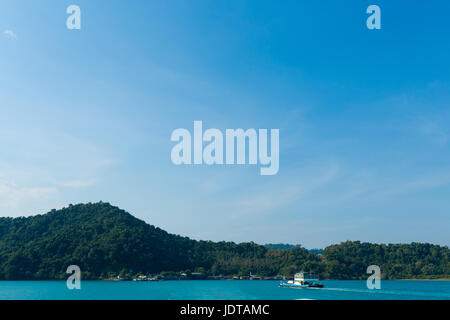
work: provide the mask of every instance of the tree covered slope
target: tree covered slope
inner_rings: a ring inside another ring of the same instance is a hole
[[[351,279],[367,278],[365,271],[369,264],[379,264],[384,278],[448,277],[450,267],[448,259],[449,251],[447,247],[419,243],[395,245],[382,245],[354,242],[347,242],[327,247],[321,256],[298,246],[290,250],[273,249],[253,243],[245,243],[198,241],[169,233],[134,217],[128,213],[105,202],[73,205],[41,215],[17,218],[0,218],[0,280],[62,279],[67,277],[66,268],[74,264],[80,266],[84,279],[93,279],[104,278],[114,275],[130,273],[158,273],[164,271],[198,271],[211,275],[247,275],[251,272],[265,276],[280,274],[290,275],[301,270],[320,273],[324,278]]]

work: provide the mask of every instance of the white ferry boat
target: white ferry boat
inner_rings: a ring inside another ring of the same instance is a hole
[[[323,288],[323,284],[319,283],[319,279],[318,275],[310,274],[309,274],[305,272],[301,272],[296,274],[295,273],[294,280],[284,281],[286,282],[282,282],[278,285],[281,287],[285,287],[306,288]]]

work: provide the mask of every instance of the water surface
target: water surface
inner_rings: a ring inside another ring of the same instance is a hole
[[[206,299],[235,299],[256,300],[263,299],[274,300],[317,299],[321,300],[348,299],[352,300],[381,299],[393,300],[404,299],[450,299],[450,281],[395,281],[387,280],[381,281],[381,290],[369,290],[366,286],[366,281],[322,281],[326,288],[316,289],[282,288],[278,286],[279,281],[258,281],[214,280],[202,281],[197,281],[125,282],[101,281],[81,281],[81,290],[68,290],[65,281],[0,281],[0,299],[4,300],[9,299],[39,300],[58,299],[69,300],[90,299],[105,299],[170,300],[174,299],[178,300],[189,299],[199,300]]]

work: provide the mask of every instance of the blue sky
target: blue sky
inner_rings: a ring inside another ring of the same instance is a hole
[[[408,1],[209,1],[22,1],[2,1],[0,7],[0,216],[18,216],[42,213],[74,203],[104,200],[118,206],[146,221],[168,231],[197,239],[299,243],[309,248],[350,240],[390,243],[421,241],[450,245],[450,50],[448,14],[450,7],[448,1],[418,2]],[[202,120],[204,128],[280,128],[280,170],[276,176],[261,176],[256,166],[174,166],[170,160],[171,134],[176,127],[192,130],[193,120]],[[66,8],[73,3],[81,7],[82,27],[79,31],[66,29]],[[381,6],[382,30],[366,29],[366,9],[371,3]]]

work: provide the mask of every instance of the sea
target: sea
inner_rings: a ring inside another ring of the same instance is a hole
[[[259,280],[207,280],[141,281],[137,282],[129,281],[82,281],[80,289],[69,290],[65,281],[0,281],[0,300],[117,300],[208,300],[212,299],[229,300],[383,300],[450,300],[450,281],[381,280],[381,289],[368,289],[365,281],[328,280],[322,282],[325,288],[287,288],[278,286],[279,281]]]

